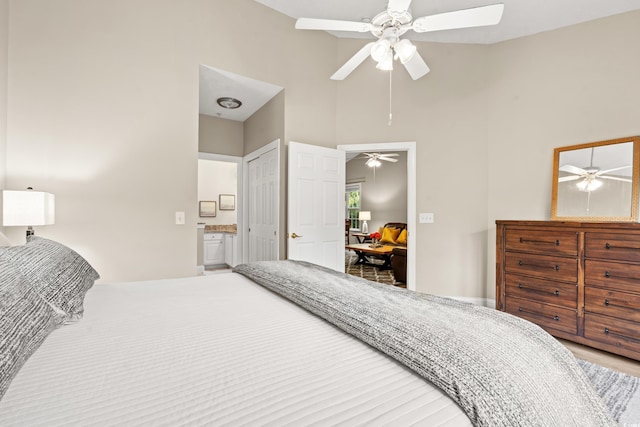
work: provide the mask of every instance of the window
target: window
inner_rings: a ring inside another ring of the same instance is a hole
[[[361,192],[361,183],[351,184],[346,185],[345,192],[345,208],[346,206],[345,218],[351,219],[351,230],[360,230],[360,223],[358,218],[360,210]]]

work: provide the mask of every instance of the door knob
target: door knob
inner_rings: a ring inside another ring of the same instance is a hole
[[[298,238],[304,237],[300,235],[297,235],[295,232],[291,234],[291,236],[293,239]]]

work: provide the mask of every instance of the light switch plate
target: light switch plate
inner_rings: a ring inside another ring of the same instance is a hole
[[[175,212],[175,221],[177,225],[184,225],[185,223],[185,212],[182,212],[179,211]]]
[[[419,222],[422,223],[434,223],[434,213],[420,213],[419,216]]]

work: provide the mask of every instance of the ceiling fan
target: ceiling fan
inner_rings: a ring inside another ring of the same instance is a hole
[[[365,164],[370,167],[374,168],[382,166],[381,160],[395,163],[399,160],[392,158],[400,155],[396,153],[362,153],[364,157],[360,158],[367,158]]]
[[[583,168],[568,164],[559,167],[560,171],[572,174],[558,178],[558,182],[578,181],[576,184],[578,190],[586,192],[594,191],[601,187],[603,183],[600,179],[606,179],[632,183],[632,179],[623,176],[607,175],[613,172],[631,168],[631,165],[627,165],[604,170],[602,170],[598,167],[593,165],[594,147],[591,147],[591,154],[590,165]]]
[[[500,22],[504,8],[504,4],[496,4],[420,17],[413,20],[409,7],[412,0],[389,0],[387,9],[377,15],[369,22],[344,21],[323,19],[305,18],[298,18],[295,29],[335,31],[369,32],[379,40],[367,44],[362,48],[330,77],[334,80],[343,80],[370,55],[377,63],[376,68],[383,70],[393,70],[393,59],[399,59],[414,81],[429,73],[429,68],[418,52],[416,47],[407,39],[399,39],[404,34],[410,30],[418,33],[454,29],[494,25]]]

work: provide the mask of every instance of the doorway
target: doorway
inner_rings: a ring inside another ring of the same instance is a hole
[[[347,145],[339,145],[337,148],[346,152],[347,155],[352,154],[358,154],[368,152],[386,153],[397,152],[406,152],[407,170],[407,203],[406,208],[407,228],[409,235],[407,242],[407,289],[416,290],[415,263],[415,253],[417,245],[415,241],[416,231],[416,142],[390,142],[388,143],[357,144]]]
[[[242,246],[242,214],[243,210],[242,195],[242,170],[243,166],[241,157],[199,152],[198,157],[198,210],[199,214],[197,230],[198,234],[197,243],[198,263],[198,270],[200,274],[206,274],[209,270],[218,271],[232,267],[241,262]],[[215,237],[216,241],[206,240]],[[203,211],[205,205],[207,210]]]

